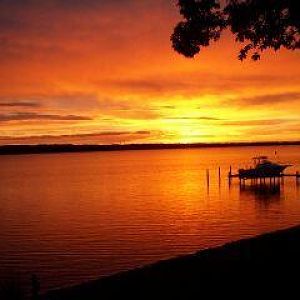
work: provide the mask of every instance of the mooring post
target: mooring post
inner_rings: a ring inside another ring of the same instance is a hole
[[[219,166],[218,170],[219,184],[220,186],[221,180],[221,169]]]
[[[230,165],[229,174],[228,172],[229,185],[229,189],[231,185],[232,173],[232,169]]]
[[[207,185],[208,187],[210,182],[208,181],[210,181],[209,174],[209,169],[207,169],[206,171],[206,175]]]
[[[232,175],[231,172],[231,165],[228,173],[228,178],[229,182],[228,180],[229,184],[229,186],[230,188],[232,176],[230,175]]]
[[[299,176],[299,171],[296,171],[296,184],[299,184],[300,174]]]

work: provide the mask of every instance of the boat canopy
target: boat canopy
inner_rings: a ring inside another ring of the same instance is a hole
[[[258,157],[254,157],[251,159],[256,160],[264,160],[269,158],[266,156],[256,156]]]

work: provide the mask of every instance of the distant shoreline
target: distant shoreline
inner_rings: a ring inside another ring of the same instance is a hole
[[[281,142],[250,142],[228,143],[201,143],[179,144],[122,144],[100,145],[87,145],[65,144],[49,144],[27,145],[6,145],[0,146],[0,155],[18,155],[27,154],[60,153],[94,152],[103,151],[113,151],[146,150],[160,150],[183,149],[212,148],[216,148],[221,147],[225,148],[230,147],[240,147],[263,146],[293,146],[300,145],[300,141],[283,141]]]

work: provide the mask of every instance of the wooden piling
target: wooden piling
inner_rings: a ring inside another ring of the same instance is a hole
[[[210,182],[209,173],[209,169],[207,169],[206,172],[206,177],[207,185],[208,187]]]

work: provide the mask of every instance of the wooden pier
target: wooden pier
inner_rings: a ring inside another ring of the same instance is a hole
[[[251,185],[265,185],[269,184],[271,185],[275,185],[281,182],[285,182],[283,181],[285,177],[291,177],[295,178],[295,179],[297,186],[300,186],[300,172],[298,171],[292,174],[293,173],[282,173],[274,175],[263,175],[247,176],[232,172],[232,168],[230,165],[230,169],[228,173],[228,181],[230,186],[231,184],[233,179],[236,178],[240,181],[240,185],[244,186],[248,180],[251,182]],[[206,170],[206,183],[208,190],[211,182],[211,170],[207,169]],[[219,185],[220,187],[222,178],[221,173],[221,167],[218,167],[217,172],[217,177]]]
[[[297,185],[298,184],[300,183],[300,174],[297,170],[297,172],[293,174],[287,174],[283,173],[271,175],[262,175],[264,174],[259,175],[245,176],[246,175],[236,174],[232,173],[232,169],[231,166],[228,175],[229,183],[234,178],[238,178],[240,182],[240,184],[244,185],[247,180],[251,180],[251,183],[258,184],[266,184],[269,180],[270,184],[275,183],[281,179],[283,179],[286,177],[294,177],[296,181]]]

